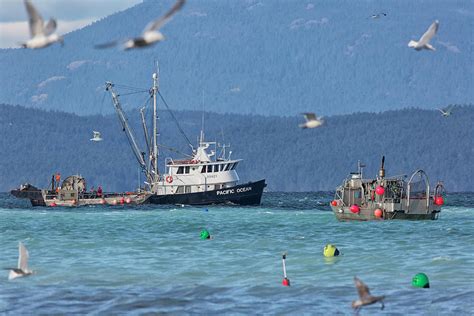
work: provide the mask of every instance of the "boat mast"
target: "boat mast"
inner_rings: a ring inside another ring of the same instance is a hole
[[[112,96],[113,102],[114,107],[116,111],[122,126],[123,131],[126,133],[127,137],[132,148],[132,150],[140,166],[145,173],[148,179],[149,173],[143,156],[144,154],[139,148],[132,130],[129,125],[126,117],[124,113],[121,105],[119,101],[118,96],[113,89],[114,84],[111,82],[106,82],[106,90],[110,92]]]
[[[154,182],[157,182],[159,178],[158,163],[158,156],[157,135],[157,106],[156,97],[158,89],[158,75],[157,73],[153,73],[153,89],[152,87],[153,95],[153,158],[154,178]]]

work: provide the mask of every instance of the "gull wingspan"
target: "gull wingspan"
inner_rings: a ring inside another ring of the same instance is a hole
[[[162,17],[156,20],[151,22],[145,27],[144,32],[153,31],[160,29],[161,27],[171,20],[172,16],[178,11],[180,10],[185,3],[185,0],[178,0],[168,12]]]
[[[29,17],[29,21],[30,35],[33,37],[37,35],[44,34],[44,23],[43,19],[36,9],[29,0],[24,0],[24,1],[27,11]]]
[[[20,242],[19,243],[19,252],[18,269],[20,269],[25,272],[28,270],[28,263],[29,255],[28,251],[24,245]]]
[[[432,23],[428,29],[422,36],[419,41],[419,45],[421,46],[427,44],[434,36],[437,32],[439,26],[439,22],[437,19],[436,21]]]

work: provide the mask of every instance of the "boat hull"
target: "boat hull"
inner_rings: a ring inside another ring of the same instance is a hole
[[[331,207],[337,219],[341,221],[358,221],[381,220],[437,220],[441,209],[432,209],[427,212],[406,212],[402,210],[394,211],[385,211],[382,213],[382,217],[377,217],[373,214],[376,208],[365,209],[361,209],[359,213],[352,213],[349,208],[345,207]]]
[[[190,193],[181,194],[153,195],[148,199],[148,203],[155,204],[172,204],[195,205],[229,204],[242,205],[260,205],[263,192],[266,185],[264,180],[260,180],[255,182],[250,182],[246,184],[239,185],[229,188],[204,192]]]
[[[26,189],[15,189],[10,191],[11,194],[17,198],[25,199],[29,199],[33,207],[34,206],[46,206],[41,190],[33,186],[30,186]]]

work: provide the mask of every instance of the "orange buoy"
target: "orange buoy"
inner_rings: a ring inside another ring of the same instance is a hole
[[[353,204],[350,208],[350,211],[355,214],[360,212],[360,208],[357,204]]]
[[[436,205],[440,206],[444,204],[444,200],[442,196],[436,196],[434,201]]]
[[[380,209],[376,209],[374,212],[374,216],[377,218],[382,218],[383,214],[383,211]]]
[[[339,203],[335,200],[331,201],[331,203],[332,206],[337,206],[338,204]]]

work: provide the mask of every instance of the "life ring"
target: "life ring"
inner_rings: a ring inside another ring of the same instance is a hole
[[[172,183],[173,181],[173,177],[171,176],[166,176],[166,182],[168,183]]]

